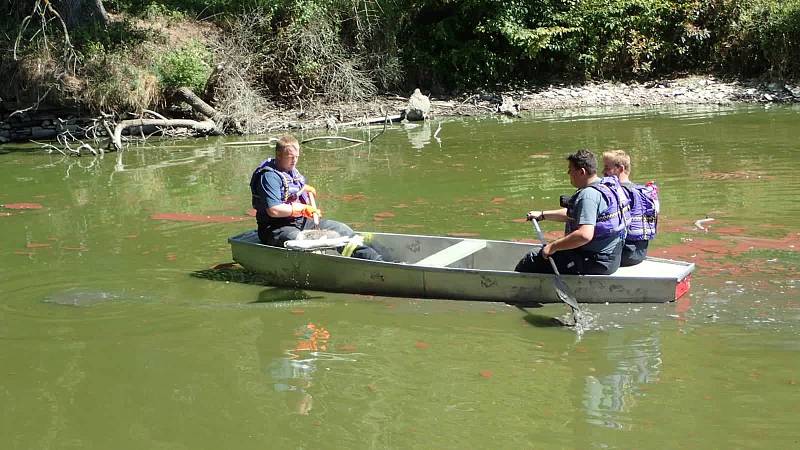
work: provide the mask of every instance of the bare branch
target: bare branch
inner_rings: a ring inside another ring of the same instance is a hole
[[[216,125],[213,120],[198,121],[185,119],[170,119],[166,120],[160,119],[133,119],[131,120],[125,120],[118,123],[115,128],[112,137],[112,144],[118,150],[122,150],[122,134],[125,129],[132,127],[156,126],[171,127],[176,127],[189,128],[202,134],[210,134],[216,129]]]
[[[310,142],[317,140],[343,140],[348,142],[352,142],[356,143],[361,144],[365,143],[367,141],[340,136],[322,136],[318,137],[313,137],[304,140],[300,142],[304,144]]]

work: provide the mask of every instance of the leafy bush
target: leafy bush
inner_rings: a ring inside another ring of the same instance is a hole
[[[800,0],[546,0],[534,2],[522,0],[472,0],[452,2],[430,0],[419,4],[410,1],[409,15],[404,18],[403,31],[410,35],[404,56],[411,77],[424,85],[471,86],[546,79],[551,76],[572,78],[591,77],[645,77],[683,71],[718,69],[728,72],[756,75],[766,72],[782,76],[800,76]]]
[[[168,88],[188,87],[196,92],[202,91],[211,72],[210,64],[211,54],[203,45],[195,40],[183,47],[166,53],[159,60],[156,65],[156,72],[163,87]]]
[[[723,42],[722,65],[732,71],[752,75],[757,75],[765,72],[777,77],[800,77],[800,0],[748,0],[742,5],[738,20],[729,27],[729,38]]]

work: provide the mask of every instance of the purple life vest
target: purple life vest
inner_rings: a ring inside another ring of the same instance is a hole
[[[631,220],[630,203],[625,191],[616,176],[602,178],[598,181],[578,190],[569,200],[567,208],[568,219],[565,225],[565,235],[575,231],[579,226],[577,217],[573,208],[578,195],[583,189],[592,188],[601,193],[608,206],[605,210],[600,212],[596,220],[593,240],[607,238],[613,236],[618,236],[624,239],[626,235],[626,229]]]
[[[251,188],[253,207],[257,209],[257,203],[265,204],[263,199],[259,196],[255,185],[261,180],[261,176],[267,172],[272,172],[278,174],[282,180],[281,195],[283,203],[290,203],[295,201],[299,201],[306,204],[310,203],[306,193],[304,193],[298,198],[297,194],[302,188],[306,184],[304,176],[295,168],[289,173],[276,169],[274,158],[269,158],[261,163],[252,175],[250,184]]]
[[[660,207],[658,192],[658,188],[654,182],[650,181],[644,185],[639,185],[632,183],[625,183],[623,186],[631,201],[631,221],[628,228],[628,234],[626,240],[630,242],[652,240],[656,235],[658,218]]]
[[[284,203],[291,203],[297,201],[306,204],[310,204],[308,193],[304,193],[298,197],[298,193],[306,183],[303,175],[295,168],[289,173],[277,169],[274,158],[269,158],[261,163],[255,170],[251,177],[250,184],[252,199],[252,206],[256,211],[256,218],[260,228],[262,225],[269,226],[280,226],[292,224],[298,221],[300,218],[285,217],[287,218],[272,218],[267,212],[267,208],[266,198],[261,197],[259,186],[265,173],[270,172],[276,173],[282,179],[281,194],[281,198]]]

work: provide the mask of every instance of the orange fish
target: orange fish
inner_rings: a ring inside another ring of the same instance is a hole
[[[17,209],[21,210],[26,209],[40,209],[44,207],[38,203],[27,203],[21,202],[23,203],[11,203],[0,205],[7,209]]]
[[[416,341],[415,346],[417,349],[424,350],[429,348],[430,346],[431,345],[427,343],[422,341]]]

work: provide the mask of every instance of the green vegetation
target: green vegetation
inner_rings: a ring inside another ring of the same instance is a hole
[[[212,55],[210,51],[197,41],[191,41],[180,48],[168,52],[158,59],[155,68],[162,86],[166,88],[176,88],[185,86],[199,92],[203,89],[211,71],[209,63]]]
[[[69,25],[73,56],[65,42],[63,31],[49,12],[46,33],[38,29],[38,15],[20,35],[17,59],[1,56],[0,69],[17,82],[0,89],[2,98],[15,98],[11,91],[61,83],[67,87],[57,89],[63,100],[76,100],[92,108],[143,109],[168,96],[169,90],[183,85],[201,91],[215,63],[226,62],[253,90],[284,101],[361,99],[388,90],[417,86],[440,91],[501,85],[522,85],[558,79],[644,78],[691,72],[709,72],[748,77],[795,78],[800,74],[800,0],[425,0],[159,0],[105,0],[105,6],[114,16],[107,26],[81,20]],[[37,0],[18,0],[16,5],[0,6],[0,30],[9,37],[5,47],[11,51],[22,20]],[[203,31],[194,35],[185,31],[194,27]]]

